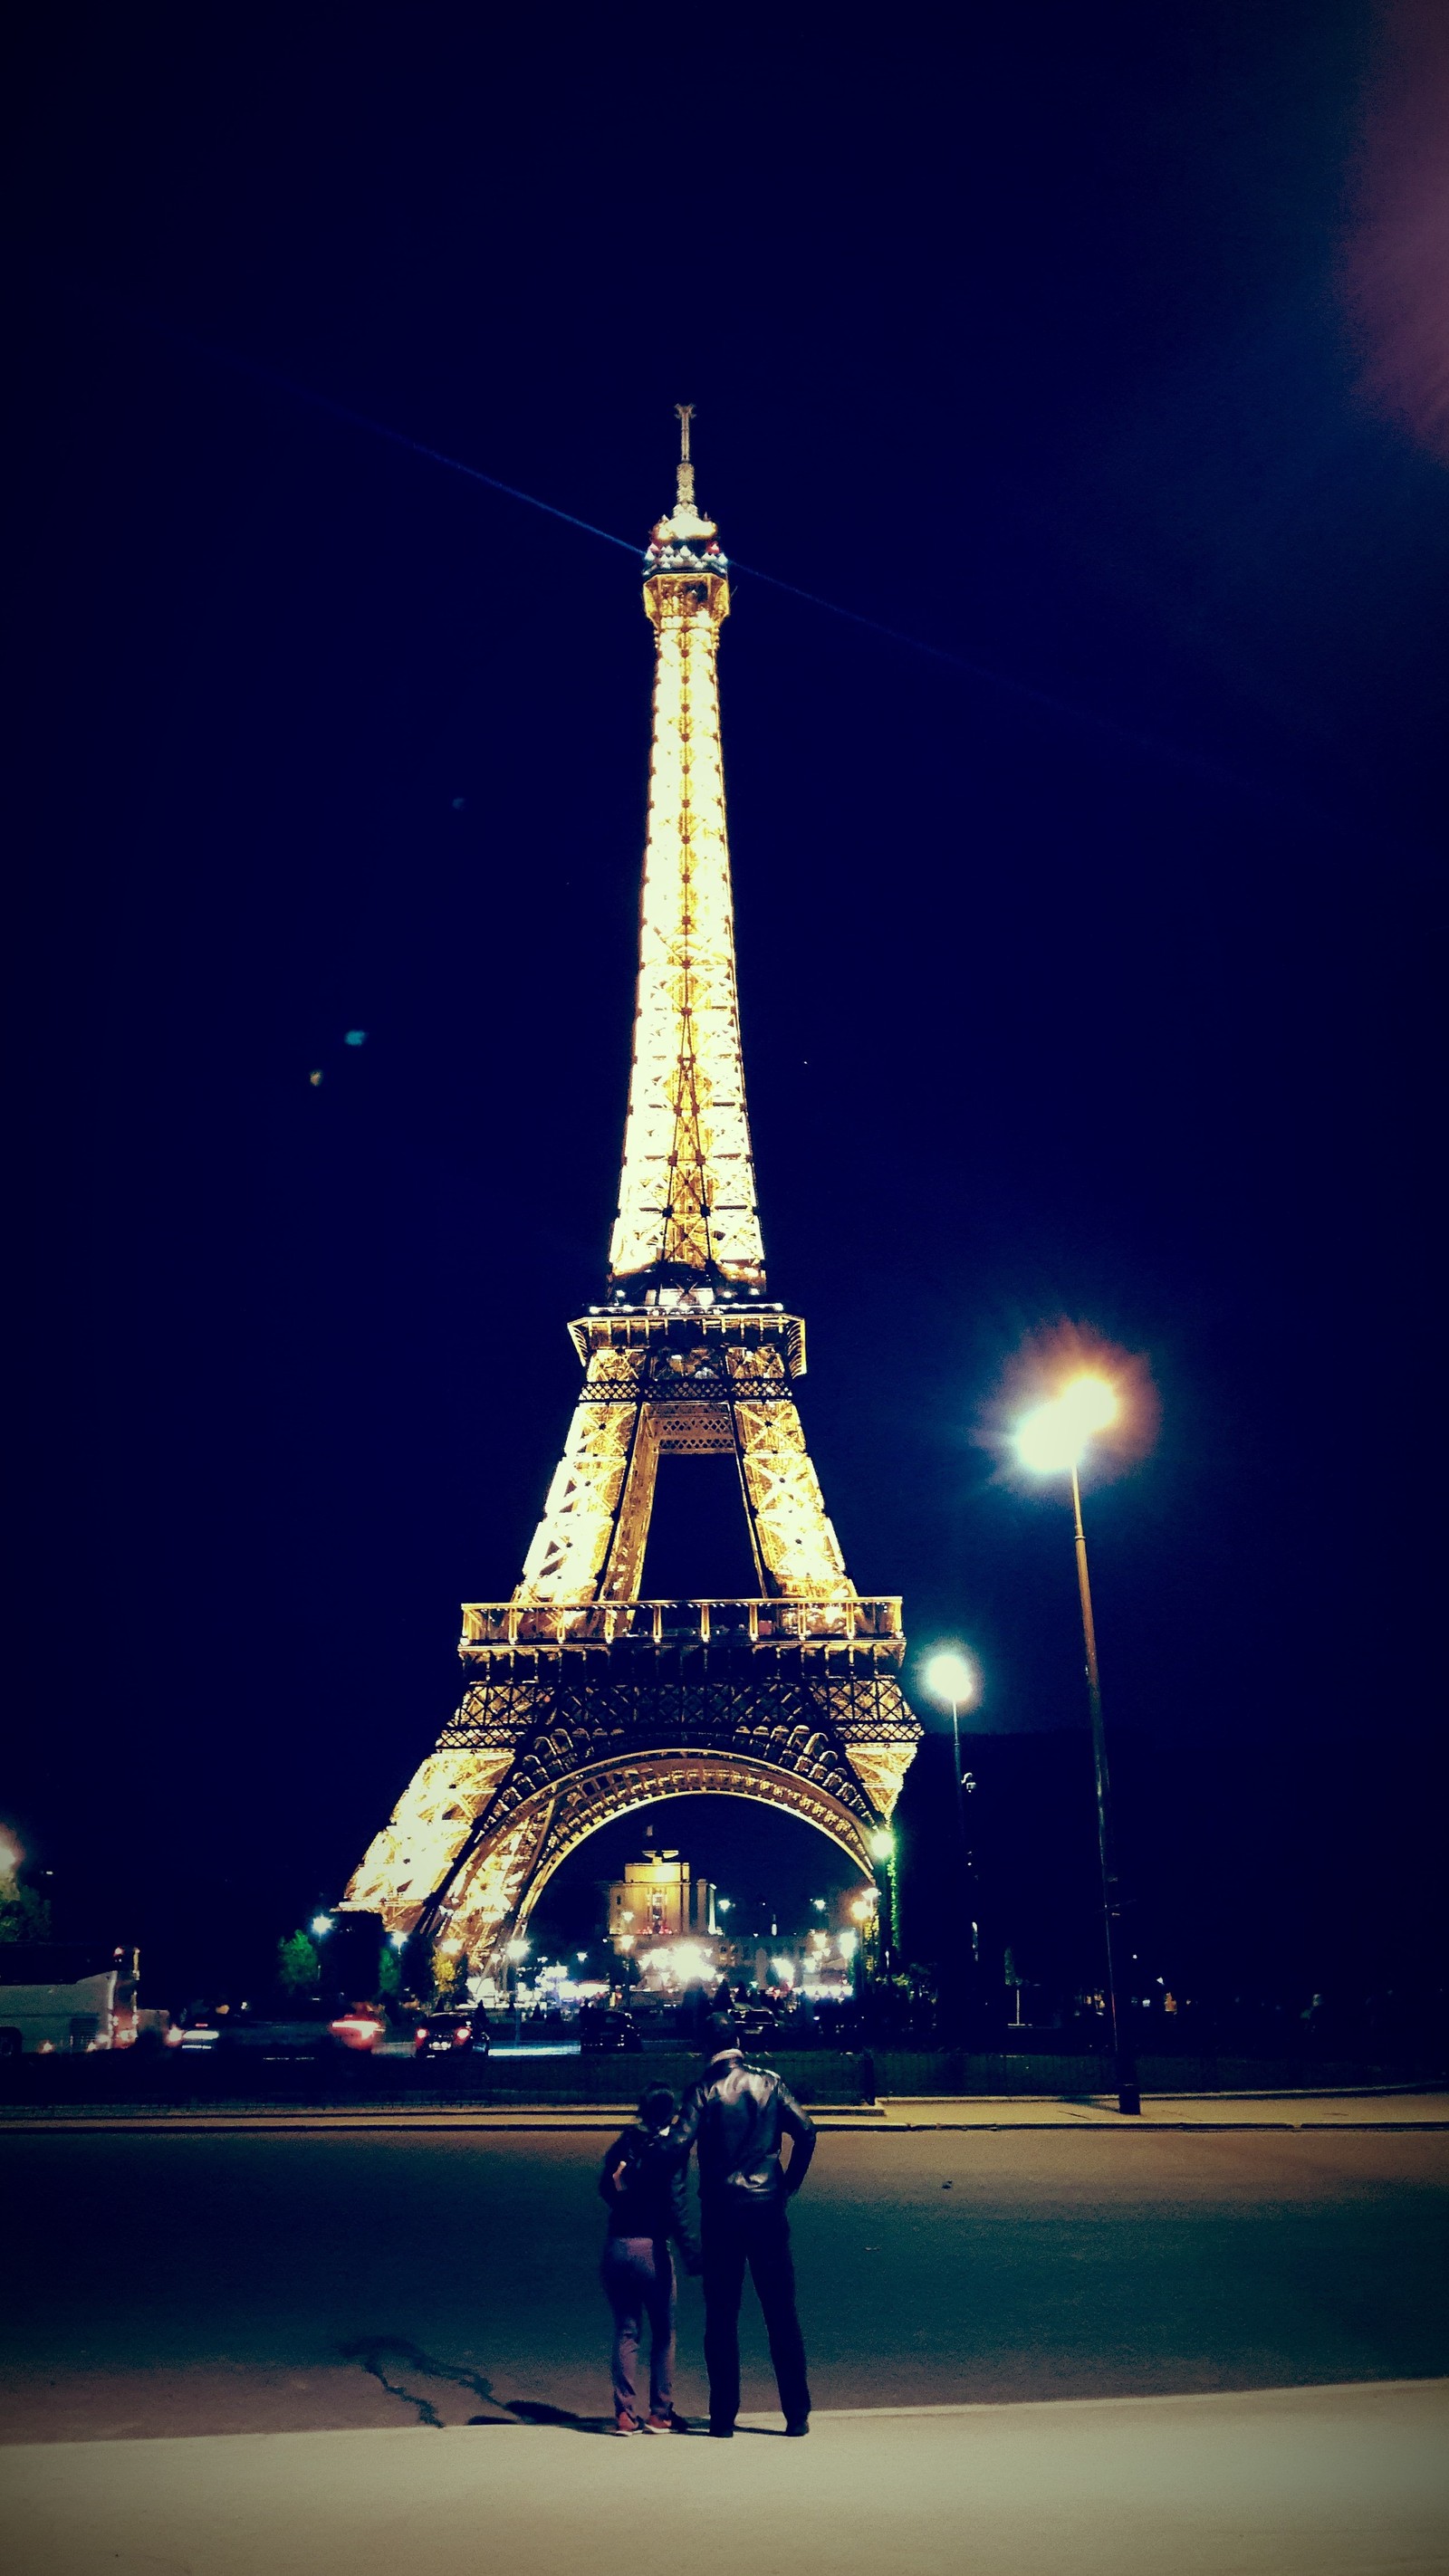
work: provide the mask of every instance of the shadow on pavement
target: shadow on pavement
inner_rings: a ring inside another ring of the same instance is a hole
[[[342,2359],[359,2363],[389,2394],[415,2409],[418,2424],[435,2429],[447,2429],[429,2394],[409,2382],[429,2379],[469,2391],[497,2411],[466,2418],[468,2428],[517,2425],[535,2425],[613,2437],[612,2417],[587,2416],[543,2401],[502,2399],[496,2395],[489,2380],[480,2373],[429,2354],[409,2338],[398,2336],[363,2337],[339,2348]]]
[[[614,2436],[613,2418],[588,2416],[541,2401],[495,2401],[508,2404],[512,2418],[522,2423],[572,2430],[588,2434]]]
[[[435,2358],[405,2337],[364,2337],[340,2348],[342,2359],[356,2361],[390,2394],[416,2409],[419,2424],[444,2430],[443,2420],[428,2395],[404,2383],[407,2379],[428,2378],[466,2389],[500,2412],[494,2415],[471,2417],[471,2425],[505,2424],[522,2419],[519,2412],[496,2397],[488,2380],[476,2371]],[[557,2417],[544,2410],[547,2420],[577,2420]]]

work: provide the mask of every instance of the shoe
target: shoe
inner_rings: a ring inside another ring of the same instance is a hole
[[[711,2421],[709,2425],[709,2434],[711,2438],[722,2439],[733,2438],[735,2428],[733,2423]]]
[[[624,2436],[636,2434],[641,2430],[640,2422],[633,2414],[626,2410],[621,2409],[616,2412],[614,2430],[617,2435]]]
[[[807,2416],[787,2423],[785,2428],[786,2438],[802,2438],[809,2434],[809,2418]]]
[[[687,2434],[690,2430],[689,2422],[671,2409],[667,2414],[652,2413],[642,2425],[642,2430],[647,2434]]]

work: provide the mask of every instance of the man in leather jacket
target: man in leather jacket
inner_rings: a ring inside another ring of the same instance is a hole
[[[796,2299],[786,2208],[803,2181],[817,2141],[813,2125],[775,2071],[746,2061],[727,2018],[717,2015],[708,2026],[709,2061],[704,2076],[691,2089],[669,2134],[669,2144],[685,2161],[695,2147],[699,2163],[706,2362],[710,2393],[710,2433],[720,2438],[732,2435],[740,2394],[738,2323],[745,2268],[750,2271],[763,2312],[787,2433],[797,2437],[808,2432],[810,2397]],[[781,2158],[784,2140],[789,2139],[788,2163]]]

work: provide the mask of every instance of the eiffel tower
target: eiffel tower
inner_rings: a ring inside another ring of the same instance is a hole
[[[743,1078],[717,682],[717,643],[730,603],[728,566],[713,524],[695,509],[689,406],[683,406],[675,509],[655,526],[644,559],[643,603],[657,636],[651,768],[633,1060],[606,1300],[567,1327],[585,1374],[562,1457],[512,1599],[463,1605],[461,1702],[350,1881],[343,1903],[462,1952],[475,1972],[494,1965],[560,1863],[604,1822],[670,1796],[719,1793],[760,1801],[816,1825],[873,1880],[873,1856],[922,1732],[899,1687],[904,1646],[899,1597],[861,1598],[851,1583],[805,1442],[796,1395],[806,1364],[804,1322],[768,1298]],[[731,1456],[756,1573],[749,1598],[642,1599],[640,1585],[661,1456]]]

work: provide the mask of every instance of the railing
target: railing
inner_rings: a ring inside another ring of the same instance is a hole
[[[902,1635],[900,1596],[817,1598],[741,1598],[542,1603],[493,1602],[464,1604],[462,1646],[500,1649],[628,1644],[644,1647],[692,1643],[757,1647],[897,1639]]]

